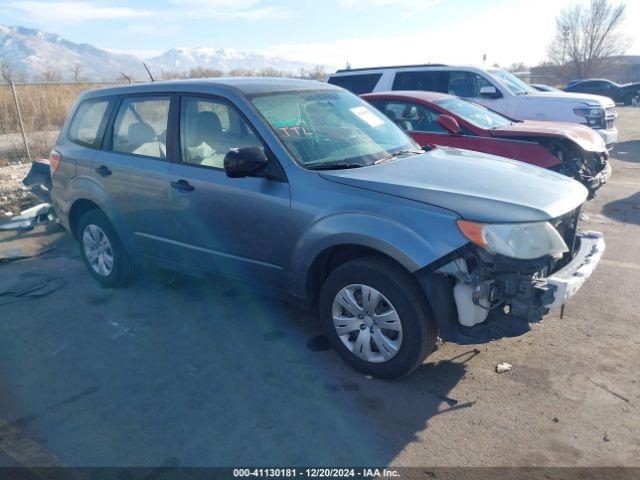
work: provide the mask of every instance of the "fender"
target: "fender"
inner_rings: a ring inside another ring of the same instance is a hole
[[[412,274],[468,242],[461,234],[455,225],[455,217],[442,215],[424,216],[425,223],[417,222],[424,230],[411,228],[393,219],[360,212],[349,212],[324,217],[310,226],[298,239],[294,246],[290,262],[288,283],[292,294],[303,299],[306,295],[306,287],[310,268],[316,258],[326,250],[339,245],[358,245],[376,250],[394,259]],[[438,233],[433,235],[428,235],[428,231]]]
[[[107,216],[118,233],[120,239],[126,251],[130,253],[134,252],[134,239],[130,229],[122,216],[109,196],[99,184],[89,177],[79,177],[72,182],[73,186],[71,190],[75,193],[69,200],[64,216],[67,228],[70,208],[77,200],[89,200],[95,203]]]

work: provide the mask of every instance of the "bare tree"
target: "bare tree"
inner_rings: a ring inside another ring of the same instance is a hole
[[[61,76],[57,71],[50,69],[45,69],[40,75],[40,79],[44,82],[51,83],[60,82],[61,80]]]
[[[13,81],[14,77],[14,71],[13,66],[9,63],[5,61],[1,61],[0,64],[0,76],[1,74],[3,80],[7,83],[11,83]]]
[[[327,74],[324,66],[320,65],[315,65],[317,66],[312,67],[308,73],[309,78],[313,80],[324,81],[326,80]]]
[[[527,65],[525,63],[521,62],[514,62],[506,69],[510,72],[521,72],[526,71],[529,69]]]
[[[548,50],[549,59],[559,65],[569,68],[573,74],[579,78],[586,78],[595,75],[608,57],[621,55],[628,49],[631,44],[630,38],[620,31],[625,18],[625,3],[614,5],[608,0],[591,0],[590,6],[586,7],[581,4],[577,4],[561,12],[556,19],[556,35]]]
[[[82,64],[78,63],[72,68],[73,78],[74,82],[78,82],[82,79],[81,74],[83,68]]]

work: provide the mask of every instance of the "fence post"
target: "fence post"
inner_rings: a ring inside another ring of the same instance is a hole
[[[28,144],[26,133],[22,117],[18,99],[13,81],[11,79],[9,82],[11,87],[17,112],[24,144],[28,159],[31,161],[31,157]]]

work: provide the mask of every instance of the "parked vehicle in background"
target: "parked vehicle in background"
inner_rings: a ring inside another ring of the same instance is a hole
[[[561,92],[561,90],[555,87],[547,85],[541,84],[531,84],[531,87],[541,92]]]
[[[593,95],[562,92],[539,92],[510,73],[497,68],[484,69],[464,66],[438,65],[426,65],[340,70],[328,77],[329,83],[343,87],[357,94],[373,93],[394,90],[408,90],[431,91],[451,94],[473,100],[511,118],[522,120],[549,120],[583,124],[595,129],[609,147],[617,141],[618,132],[615,126],[616,115],[614,102],[609,98]]]
[[[559,307],[578,290],[594,269],[605,248],[601,233],[577,232],[578,214],[588,192],[582,185],[562,175],[500,157],[450,147],[425,152],[389,119],[354,94],[324,83],[288,79],[232,78],[144,84],[84,92],[74,107],[51,155],[52,197],[60,221],[78,241],[82,258],[92,277],[107,287],[122,285],[131,278],[136,263],[150,261],[185,272],[229,277],[317,310],[331,344],[347,363],[367,374],[388,378],[412,371],[433,350],[437,336],[450,341],[473,343],[524,333],[551,308]],[[234,337],[220,331],[220,340],[228,344]]]
[[[623,103],[626,105],[631,105],[635,97],[639,95],[640,91],[640,82],[633,83],[629,83],[621,85],[606,79],[585,79],[571,82],[565,89],[566,92],[587,93],[601,95],[610,98],[617,103]]]
[[[591,197],[612,175],[606,147],[600,136],[594,131],[586,126],[568,123],[513,120],[485,107],[462,98],[435,92],[397,91],[361,95],[370,103],[386,115],[410,135],[420,146],[437,145],[462,148],[510,158],[553,170],[578,180],[589,189]]]

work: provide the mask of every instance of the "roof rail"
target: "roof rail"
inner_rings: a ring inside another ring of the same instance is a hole
[[[392,66],[372,67],[361,68],[341,69],[338,70],[334,73],[339,73],[359,71],[370,70],[392,69],[399,68],[405,68],[428,67],[445,67],[449,66],[445,64],[440,64],[434,63],[436,64],[425,64],[403,65]]]

